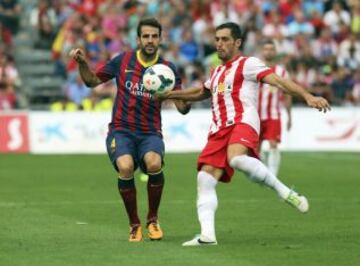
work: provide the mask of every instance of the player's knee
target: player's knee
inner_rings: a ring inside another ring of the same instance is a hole
[[[119,175],[123,178],[130,178],[133,176],[134,170],[134,165],[132,161],[132,160],[121,159],[119,158],[116,162],[119,171]]]
[[[252,172],[251,171],[250,166],[248,163],[248,158],[250,158],[246,155],[237,155],[239,156],[235,156],[229,159],[228,162],[231,167],[245,172],[246,173]]]
[[[147,152],[144,157],[144,161],[146,168],[147,173],[155,173],[160,171],[162,166],[162,160],[160,155],[154,152]]]
[[[161,160],[153,160],[155,161],[151,161],[146,163],[146,167],[147,173],[155,173],[160,171],[162,166],[161,165]]]

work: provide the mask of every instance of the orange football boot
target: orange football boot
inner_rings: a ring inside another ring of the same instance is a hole
[[[131,225],[130,229],[129,238],[129,242],[139,242],[143,240],[142,229],[141,230],[141,225],[137,224],[135,225]]]
[[[147,227],[148,231],[148,236],[150,239],[151,240],[161,240],[163,236],[163,233],[158,222],[157,221],[155,222],[150,222]]]

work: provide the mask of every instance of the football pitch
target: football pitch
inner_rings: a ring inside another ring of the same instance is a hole
[[[141,243],[127,243],[128,224],[124,209],[117,191],[116,175],[105,155],[0,155],[0,266],[23,265],[50,266],[111,265],[245,265],[360,265],[360,153],[283,153],[280,177],[287,185],[294,185],[296,190],[307,195],[310,203],[310,212],[304,215],[280,201],[272,191],[249,181],[241,174],[237,173],[230,184],[220,184],[218,188],[219,206],[217,214],[217,228],[218,246],[196,247],[182,247],[181,243],[193,237],[199,230],[195,209],[196,191],[196,154],[167,154],[165,160],[166,183],[160,213],[160,222],[164,232],[164,240],[155,242],[146,239]],[[145,220],[147,208],[146,183],[136,178],[140,217]]]

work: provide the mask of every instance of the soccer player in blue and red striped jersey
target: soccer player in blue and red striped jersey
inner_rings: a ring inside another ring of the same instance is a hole
[[[117,85],[117,92],[112,112],[112,117],[106,142],[108,154],[112,163],[119,175],[118,182],[118,188],[128,215],[130,226],[129,242],[137,242],[142,240],[142,229],[137,210],[136,189],[134,181],[134,172],[138,167],[149,176],[147,188],[149,205],[146,225],[148,230],[148,235],[151,240],[160,240],[164,236],[158,221],[158,210],[164,184],[164,175],[162,170],[164,151],[164,144],[161,132],[161,101],[145,90],[142,81],[142,76],[147,68],[157,63],[165,64],[172,68],[176,76],[175,90],[181,89],[181,80],[173,64],[165,60],[157,53],[161,40],[162,27],[156,19],[148,18],[140,21],[137,30],[137,38],[138,50],[124,52],[115,57],[94,73],[89,67],[82,49],[73,49],[69,54],[77,61],[80,75],[87,86],[94,87],[115,77]],[[180,100],[174,100],[175,105],[180,113],[185,114],[190,110],[190,105]]]

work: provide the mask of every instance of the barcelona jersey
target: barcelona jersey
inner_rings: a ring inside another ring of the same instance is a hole
[[[117,86],[117,91],[115,100],[112,111],[112,119],[109,125],[109,130],[129,131],[139,133],[156,133],[161,134],[161,103],[151,94],[144,88],[142,80],[143,75],[147,68],[152,65],[160,63],[168,65],[174,71],[176,79],[174,89],[181,89],[181,80],[174,65],[170,62],[157,55],[155,59],[151,62],[145,62],[140,59],[140,51],[129,51],[120,54],[109,61],[103,66],[99,68],[96,72],[97,77],[104,82],[109,80],[115,78]]]

